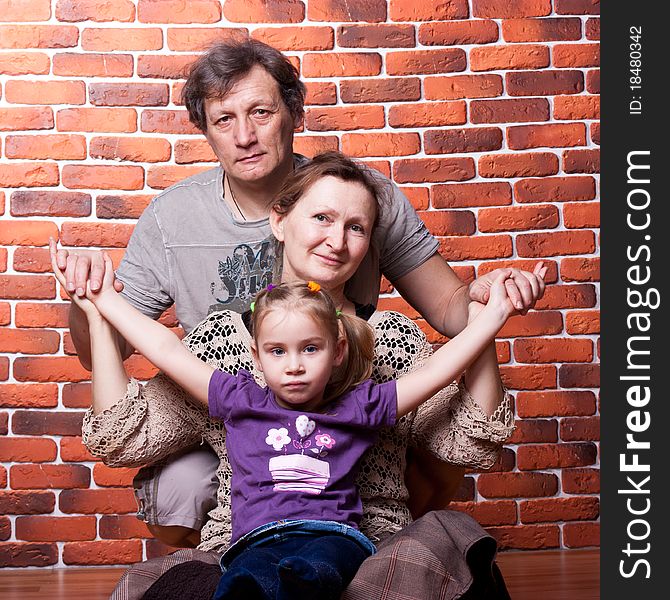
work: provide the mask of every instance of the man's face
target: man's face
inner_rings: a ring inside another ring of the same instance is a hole
[[[262,66],[255,66],[247,75],[238,81],[222,99],[208,99],[205,103],[207,126],[205,136],[225,171],[231,180],[248,183],[274,183],[272,179],[286,175],[286,166],[292,162],[293,131],[297,125],[281,97],[277,82]]]

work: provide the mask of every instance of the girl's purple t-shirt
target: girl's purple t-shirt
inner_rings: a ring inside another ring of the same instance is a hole
[[[216,370],[209,381],[209,415],[224,420],[226,431],[226,445],[232,469],[232,542],[257,527],[274,521],[297,519],[331,520],[357,527],[362,515],[362,507],[355,481],[361,457],[376,440],[378,428],[395,424],[397,406],[396,381],[376,385],[369,379],[326,406],[322,414],[286,409],[278,405],[271,390],[258,385],[248,371],[240,370],[236,377]]]

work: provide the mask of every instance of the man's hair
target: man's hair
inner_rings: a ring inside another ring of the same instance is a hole
[[[206,99],[222,99],[238,81],[244,77],[257,65],[262,67],[276,80],[283,101],[294,119],[299,120],[304,115],[305,85],[299,80],[299,73],[287,57],[277,50],[258,40],[248,38],[243,40],[235,40],[218,43],[211,47],[193,64],[182,92],[182,99],[188,111],[190,121],[203,132],[207,129],[205,106]]]

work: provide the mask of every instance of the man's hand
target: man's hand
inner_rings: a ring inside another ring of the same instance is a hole
[[[531,272],[511,268],[503,269],[497,269],[478,278],[470,284],[469,290],[470,300],[485,304],[489,301],[491,287],[498,277],[505,273],[506,277],[504,284],[509,299],[517,312],[524,315],[528,312],[543,295],[545,290],[544,276],[546,275],[548,268],[544,266],[543,262],[539,262]]]
[[[103,252],[98,250],[81,250],[71,251],[61,248],[56,250],[55,259],[56,265],[64,275],[65,281],[64,289],[71,297],[75,295],[81,298],[86,296],[87,286],[94,294],[100,291],[105,273],[105,264]],[[123,291],[123,284],[114,277],[113,281],[114,289],[118,292]]]

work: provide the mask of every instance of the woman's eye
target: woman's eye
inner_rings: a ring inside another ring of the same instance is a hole
[[[327,217],[325,215],[321,214],[317,214],[314,218],[318,221],[321,222],[325,222],[327,221]]]

